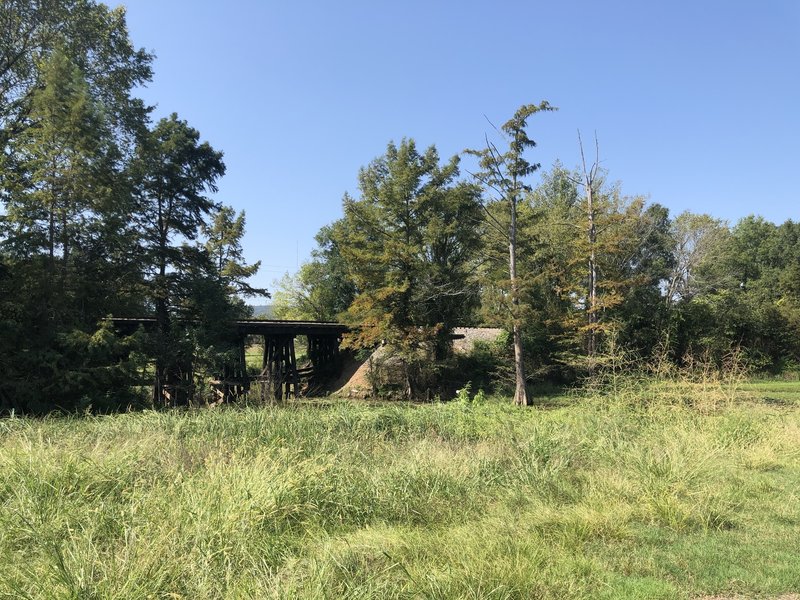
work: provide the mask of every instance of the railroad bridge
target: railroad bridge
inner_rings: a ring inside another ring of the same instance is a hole
[[[269,401],[279,401],[285,398],[300,396],[300,377],[335,375],[340,367],[340,345],[343,334],[349,329],[341,323],[327,322],[280,320],[238,320],[232,323],[235,334],[235,352],[211,382],[224,403],[243,396],[250,390],[252,381],[259,381],[262,399]],[[157,369],[153,400],[158,403],[181,404],[191,397],[194,376],[191,363],[181,368],[176,380],[160,383]],[[263,340],[263,354],[260,374],[254,378],[248,374],[245,353],[247,339],[251,336],[261,336]],[[112,325],[121,333],[132,333],[141,327],[147,330],[154,330],[157,326],[156,318],[111,318]],[[298,368],[295,349],[295,338],[299,336],[306,336],[310,367]]]

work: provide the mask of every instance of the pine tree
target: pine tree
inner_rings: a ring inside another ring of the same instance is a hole
[[[560,346],[561,359],[569,364],[592,367],[604,334],[613,326],[619,330],[622,341],[634,343],[643,351],[654,344],[663,302],[658,285],[667,277],[672,260],[668,212],[658,205],[647,205],[643,197],[625,197],[619,185],[607,185],[605,172],[597,171],[591,176],[591,202],[587,192],[579,187],[585,180],[580,172],[570,172],[557,163],[542,179],[542,183],[530,197],[537,219],[524,234],[539,241],[538,249],[524,260],[534,261],[552,295],[551,301],[540,303],[554,308],[546,317],[560,337],[552,346]]]
[[[77,230],[77,214],[93,216],[102,210],[103,196],[109,192],[102,179],[108,166],[109,153],[113,151],[104,135],[104,124],[88,93],[88,88],[78,68],[61,52],[56,52],[43,68],[43,87],[35,92],[32,99],[31,118],[35,124],[14,139],[11,154],[3,170],[7,191],[7,221],[14,228],[7,233],[10,240],[9,245],[21,254],[37,253],[44,248],[48,256],[51,274],[59,273],[61,287],[66,283],[70,266],[70,254],[81,232]]]
[[[59,48],[41,66],[42,85],[30,95],[29,126],[9,140],[0,169],[6,212],[0,231],[3,254],[9,262],[9,301],[3,308],[11,313],[3,341],[9,343],[9,363],[4,384],[15,390],[8,395],[16,408],[46,408],[48,401],[69,409],[98,391],[100,383],[84,377],[85,372],[99,366],[90,361],[102,360],[99,354],[80,350],[80,341],[88,343],[100,320],[118,300],[112,281],[98,285],[110,266],[109,255],[117,245],[118,237],[109,227],[124,209],[118,202],[121,182],[118,169],[119,151],[103,112],[93,100],[82,72]],[[119,393],[120,401],[125,402],[124,393]]]
[[[209,272],[209,253],[187,243],[198,239],[219,207],[206,193],[216,191],[216,180],[226,172],[221,152],[216,151],[206,142],[200,142],[200,133],[173,114],[161,120],[140,142],[130,171],[137,187],[137,207],[135,216],[144,252],[141,258],[147,282],[147,294],[154,306],[158,331],[155,350],[156,358],[156,380],[153,398],[154,405],[161,405],[169,395],[171,403],[185,403],[191,393],[191,359],[194,349],[186,338],[173,328],[174,316],[190,317],[186,309],[193,303],[187,302],[197,290],[197,280]]]
[[[152,56],[143,50],[134,48],[128,36],[124,7],[112,8],[92,0],[4,0],[0,5],[0,38],[2,45],[0,56],[0,148],[38,122],[31,116],[33,95],[43,84],[42,61],[46,62],[54,53],[61,53],[84,74],[90,97],[96,103],[102,105],[118,142],[127,149],[135,134],[143,129],[149,109],[131,94],[135,87],[150,80]]]
[[[203,230],[206,241],[204,246],[213,264],[219,282],[228,292],[230,297],[243,296],[269,296],[266,290],[250,286],[247,280],[258,272],[261,262],[259,261],[251,265],[247,265],[244,259],[241,241],[245,231],[245,214],[242,210],[238,215],[231,206],[223,206],[214,214],[212,224],[205,224]]]

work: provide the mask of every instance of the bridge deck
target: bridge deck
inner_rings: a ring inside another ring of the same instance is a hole
[[[236,320],[235,324],[239,332],[246,335],[310,335],[314,336],[327,335],[340,335],[348,331],[348,327],[340,323],[330,322],[279,320],[252,320]],[[120,330],[133,331],[141,326],[147,329],[155,327],[157,320],[151,317],[141,318],[112,318],[111,322]]]

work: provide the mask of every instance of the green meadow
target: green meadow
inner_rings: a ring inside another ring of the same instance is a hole
[[[250,407],[35,419],[9,418],[0,421],[0,598],[496,598],[695,598],[707,596],[770,598],[800,590],[800,382],[762,381],[739,385],[735,396],[712,402],[652,398],[637,403],[622,397],[569,395],[538,397],[536,409],[513,408],[507,399],[426,404],[367,404],[338,400],[273,407]]]

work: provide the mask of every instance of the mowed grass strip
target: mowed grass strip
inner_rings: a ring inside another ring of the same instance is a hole
[[[547,410],[519,410],[505,403],[367,406],[343,401],[317,406],[212,410],[36,420],[0,420],[0,596],[13,598],[689,598],[707,595],[766,597],[800,591],[800,405],[755,401],[730,403],[712,412],[650,402],[647,407],[574,399]]]

